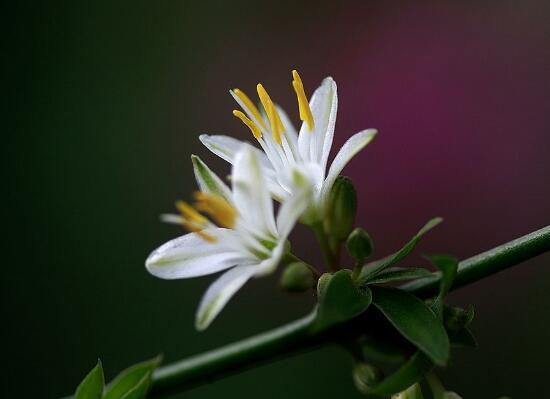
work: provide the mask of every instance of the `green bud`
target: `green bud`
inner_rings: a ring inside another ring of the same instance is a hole
[[[351,180],[344,176],[338,176],[336,179],[329,195],[324,222],[324,228],[328,235],[337,241],[344,241],[353,227],[357,206],[356,192]]]
[[[354,367],[353,372],[353,379],[356,387],[361,393],[366,394],[370,393],[370,388],[383,379],[383,374],[380,369],[369,364],[362,362],[357,362]]]
[[[474,317],[475,312],[473,306],[470,305],[467,309],[465,309],[458,307],[445,306],[443,314],[444,322],[445,326],[448,330],[456,332],[468,326],[472,321]]]
[[[326,288],[329,282],[333,276],[331,273],[323,273],[318,280],[317,285],[317,294],[318,298],[324,297]]]
[[[288,265],[283,272],[280,282],[281,287],[286,291],[297,292],[303,292],[313,287],[315,283],[315,279],[313,273],[305,263],[300,262],[296,262]]]
[[[406,390],[392,396],[392,399],[424,399],[420,385],[417,383],[415,383]]]
[[[346,247],[349,254],[351,256],[357,260],[359,264],[364,263],[365,259],[369,257],[373,250],[373,244],[371,239],[369,235],[366,231],[361,228],[356,228],[351,233],[348,238],[346,243]]]

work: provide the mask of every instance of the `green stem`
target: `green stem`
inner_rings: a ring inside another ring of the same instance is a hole
[[[312,322],[314,313],[303,318],[276,329],[172,364],[159,369],[154,373],[151,398],[163,398],[174,392],[180,392],[190,388],[252,367],[256,365],[284,357],[325,344],[334,342],[334,337],[329,334],[313,336],[308,328]],[[544,228],[460,262],[454,289],[464,286],[532,258],[550,250],[550,226]],[[406,290],[422,297],[428,297],[437,293],[439,279],[425,279],[402,286]],[[345,325],[340,328],[346,330]]]
[[[330,245],[329,238],[326,233],[322,222],[317,222],[313,224],[312,223],[311,227],[318,241],[324,256],[326,262],[329,269],[334,272],[338,270],[337,262],[338,262],[337,256]]]

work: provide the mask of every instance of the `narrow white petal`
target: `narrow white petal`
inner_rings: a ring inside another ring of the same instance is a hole
[[[312,196],[313,190],[312,183],[309,176],[302,175],[298,170],[293,170],[293,179],[292,194],[282,203],[277,216],[277,227],[280,240],[285,241],[297,221],[308,206],[312,205]]]
[[[218,272],[241,263],[250,257],[246,254],[234,249],[226,244],[223,239],[222,235],[230,234],[228,229],[210,229],[206,231],[215,237],[219,233],[219,239],[215,242],[208,242],[195,233],[190,233],[170,241],[158,248],[150,254],[146,261],[146,267],[149,272],[155,276],[164,279],[173,279],[197,277]]]
[[[208,288],[201,301],[196,316],[195,326],[197,330],[201,331],[207,328],[231,298],[255,273],[255,265],[250,265],[246,266],[238,266],[228,271],[221,276]]]
[[[324,183],[321,195],[322,198],[326,198],[331,189],[334,182],[337,177],[350,160],[372,140],[378,132],[374,129],[368,129],[355,134],[349,138],[339,151],[332,163]]]
[[[314,127],[313,131],[309,131],[306,122],[303,123],[299,133],[298,142],[299,150],[302,157],[305,161],[309,161],[319,163],[324,170],[332,144],[336,119],[337,109],[337,89],[336,84],[332,78],[329,77],[324,79],[319,88],[316,89],[311,98],[310,105],[314,121]]]
[[[273,273],[279,264],[284,253],[285,249],[285,240],[281,240],[277,245],[272,251],[270,257],[264,260],[258,265],[256,265],[254,269],[254,273],[255,277],[261,277]]]
[[[273,215],[273,206],[264,173],[265,173],[259,161],[259,151],[250,145],[246,145],[236,154],[232,172],[233,198],[240,217],[248,224],[255,227],[267,235],[273,236],[276,234],[275,223]]]
[[[232,203],[231,191],[227,185],[197,156],[193,155],[191,156],[195,177],[201,191],[220,196],[230,203]]]
[[[199,136],[199,140],[212,152],[228,162],[233,163],[235,155],[239,149],[245,142],[228,136],[220,135],[211,135],[203,134]]]

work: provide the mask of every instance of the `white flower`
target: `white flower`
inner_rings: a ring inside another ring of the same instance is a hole
[[[146,268],[151,274],[164,279],[173,279],[197,277],[229,269],[210,286],[201,300],[196,317],[196,328],[204,331],[229,300],[250,278],[269,274],[275,269],[285,252],[286,240],[296,221],[310,200],[310,192],[304,178],[295,172],[293,182],[297,187],[293,189],[294,194],[282,203],[275,220],[273,213],[273,206],[260,163],[260,151],[245,143],[234,155],[231,180],[232,190],[196,156],[192,157],[195,175],[201,191],[195,194],[196,203],[194,207],[181,201],[177,205],[182,215],[165,215],[164,220],[182,224],[192,232],[168,242],[152,252],[146,261]],[[209,215],[215,224],[198,211]]]
[[[269,188],[273,197],[278,200],[282,200],[292,193],[291,175],[289,171],[296,168],[308,177],[314,194],[314,201],[302,219],[306,224],[320,220],[323,216],[326,200],[336,178],[351,159],[373,139],[377,132],[375,129],[364,130],[350,137],[339,151],[326,173],[329,154],[332,146],[337,110],[337,87],[333,79],[329,77],[323,80],[322,84],[313,94],[309,103],[306,98],[302,82],[298,74],[294,69],[292,86],[297,94],[300,118],[303,122],[298,134],[285,112],[274,104],[261,84],[257,84],[257,90],[264,112],[260,112],[249,98],[239,89],[230,90],[231,94],[244,112],[236,110],[232,113],[249,127],[264,152],[260,160],[264,167]],[[214,153],[229,162],[234,164],[236,151],[241,145],[241,141],[227,136],[219,135],[201,135],[200,139],[204,145]]]

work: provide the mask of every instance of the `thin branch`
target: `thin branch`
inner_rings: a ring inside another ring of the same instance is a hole
[[[336,338],[332,330],[329,334],[313,335],[309,328],[313,318],[313,313],[303,318],[278,328],[202,354],[197,355],[158,369],[154,375],[150,398],[163,398],[173,393],[179,392],[250,368],[260,364],[275,360],[333,342]],[[470,284],[550,250],[550,225],[539,230],[460,262],[454,289]],[[439,278],[420,280],[401,287],[421,297],[429,297],[437,292]],[[344,326],[339,330],[346,330]]]

